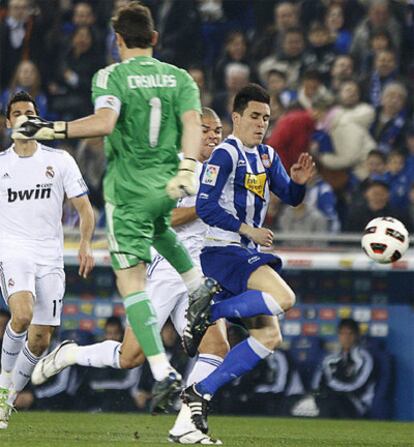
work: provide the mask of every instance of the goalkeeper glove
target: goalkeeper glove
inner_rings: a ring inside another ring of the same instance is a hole
[[[52,122],[43,119],[37,116],[29,116],[23,115],[18,117],[15,124],[12,135],[12,139],[17,140],[48,140],[63,139],[67,138],[67,123],[62,121]]]
[[[185,196],[189,196],[194,195],[197,191],[197,187],[196,183],[195,172],[197,161],[191,158],[184,158],[180,163],[177,175],[170,180],[167,185],[166,190],[169,197],[175,200],[179,199]]]

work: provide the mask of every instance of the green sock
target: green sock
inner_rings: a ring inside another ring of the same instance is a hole
[[[158,234],[154,237],[153,246],[176,270],[179,274],[189,271],[194,265],[188,252],[184,245],[179,241],[175,232],[169,228],[165,232]]]
[[[151,303],[149,298],[145,292],[136,292],[129,295],[124,298],[124,304],[129,323],[146,357],[156,355],[165,352],[162,342],[156,314]]]

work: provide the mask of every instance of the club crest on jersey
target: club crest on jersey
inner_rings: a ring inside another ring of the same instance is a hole
[[[261,160],[265,168],[270,168],[271,164],[269,155],[265,153],[261,155]]]
[[[207,164],[206,168],[203,175],[202,182],[204,184],[212,186],[215,186],[219,172],[220,168],[220,166],[215,165],[211,164]]]
[[[14,287],[15,283],[13,279],[11,277],[8,281],[8,287]]]
[[[52,166],[47,166],[45,174],[46,176],[47,177],[51,179],[52,178],[55,176],[54,170]]]
[[[245,173],[245,180],[244,185],[246,189],[252,192],[257,195],[261,198],[264,199],[265,192],[265,188],[267,177],[266,173],[253,174],[251,173]]]

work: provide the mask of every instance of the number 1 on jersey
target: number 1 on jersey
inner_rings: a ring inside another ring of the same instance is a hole
[[[156,147],[158,143],[159,134],[160,130],[161,118],[161,101],[159,97],[154,97],[150,99],[149,104],[151,108],[150,114],[149,127],[149,139],[150,147]]]

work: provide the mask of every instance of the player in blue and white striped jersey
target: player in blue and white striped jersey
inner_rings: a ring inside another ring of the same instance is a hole
[[[181,397],[191,408],[193,421],[199,430],[207,432],[207,416],[208,402],[219,387],[251,370],[259,361],[272,353],[282,342],[278,316],[293,306],[295,299],[294,293],[279,274],[281,267],[281,259],[273,254],[260,252],[260,246],[271,247],[273,240],[273,231],[262,227],[269,203],[270,192],[274,193],[285,203],[295,206],[301,203],[305,194],[305,184],[313,174],[314,164],[309,154],[301,154],[297,162],[290,168],[290,178],[274,149],[262,143],[270,118],[269,96],[263,88],[254,84],[249,84],[236,95],[232,113],[233,133],[214,150],[203,170],[196,205],[198,216],[210,226],[200,258],[204,274],[219,282],[223,290],[216,297],[213,306],[206,300],[191,301],[187,314],[188,322],[183,338],[186,349],[193,356],[207,326],[220,318],[241,320],[250,333],[250,337],[233,348],[220,366],[205,379],[185,389]]]

